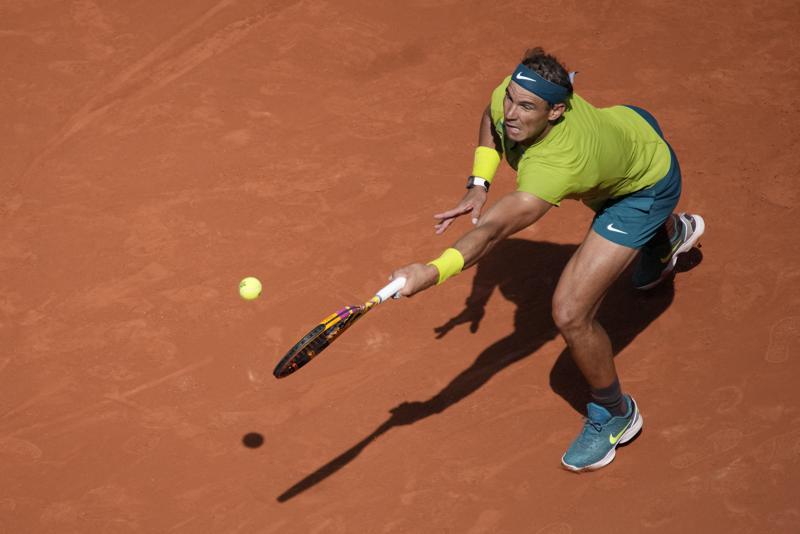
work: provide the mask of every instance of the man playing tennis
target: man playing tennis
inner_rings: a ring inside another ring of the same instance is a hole
[[[427,264],[414,263],[396,270],[391,277],[407,277],[407,283],[398,296],[410,296],[441,282],[474,264],[499,241],[533,224],[564,199],[580,199],[596,212],[589,231],[562,273],[552,300],[552,316],[577,365],[590,386],[592,402],[588,404],[585,426],[561,458],[563,467],[575,471],[599,469],[614,460],[616,446],[633,439],[642,427],[642,418],[634,398],[623,393],[616,372],[609,337],[594,317],[608,288],[638,255],[632,284],[639,289],[650,289],[667,278],[674,268],[678,255],[690,251],[704,231],[704,220],[698,215],[674,213],[682,188],[679,164],[653,116],[644,110],[630,106],[595,108],[573,92],[571,77],[557,59],[538,48],[529,50],[516,70],[493,91],[491,101],[481,119],[478,147],[466,194],[455,208],[437,215],[436,233],[443,233],[457,217],[469,214],[475,226],[438,258]],[[481,215],[489,187],[502,155],[517,172],[517,190],[503,197]]]

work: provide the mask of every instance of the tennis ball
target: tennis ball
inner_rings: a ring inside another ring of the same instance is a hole
[[[262,288],[261,282],[256,277],[245,277],[239,284],[239,292],[241,297],[246,300],[254,300],[261,294]]]

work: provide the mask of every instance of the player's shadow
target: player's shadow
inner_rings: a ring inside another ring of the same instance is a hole
[[[391,416],[371,433],[355,445],[292,486],[276,498],[280,502],[285,502],[327,478],[355,459],[370,443],[392,428],[411,424],[441,412],[473,393],[499,372],[534,353],[547,342],[559,335],[551,316],[551,299],[561,271],[576,249],[576,245],[565,245],[508,238],[496,246],[494,250],[479,262],[471,293],[463,310],[443,325],[434,329],[437,338],[441,338],[454,328],[465,324],[475,333],[483,319],[485,306],[496,287],[506,299],[516,304],[513,333],[483,350],[469,368],[465,369],[430,399],[424,401],[404,402],[390,410]],[[615,356],[671,304],[674,293],[672,283],[665,283],[648,292],[638,292],[630,286],[630,273],[624,273],[609,291],[598,313],[598,320],[609,331]],[[566,348],[557,359],[550,373],[551,388],[582,414],[588,399],[588,387]]]

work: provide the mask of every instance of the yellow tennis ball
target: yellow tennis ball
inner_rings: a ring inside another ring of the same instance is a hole
[[[256,277],[245,277],[239,284],[239,292],[241,297],[246,300],[254,300],[261,294],[262,288],[261,282]]]

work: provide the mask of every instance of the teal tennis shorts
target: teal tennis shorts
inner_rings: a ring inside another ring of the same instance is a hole
[[[640,248],[654,237],[656,233],[675,209],[681,194],[681,173],[679,163],[673,150],[669,146],[671,161],[669,169],[666,175],[652,186],[625,196],[610,199],[597,210],[592,225],[594,231],[612,242],[634,249]],[[663,134],[655,118],[646,110],[633,106],[627,106],[642,116],[663,139]]]

